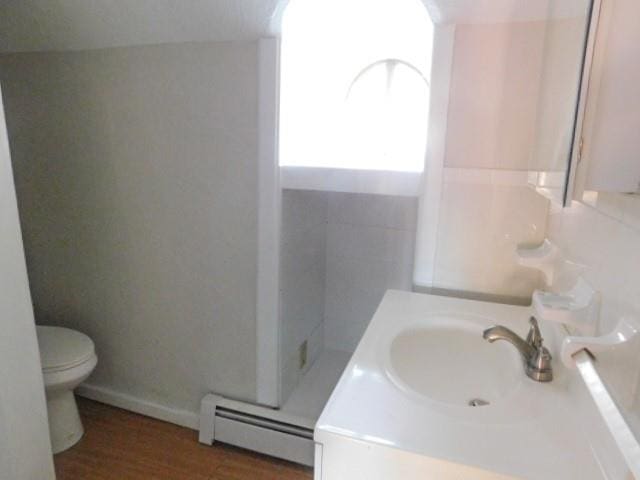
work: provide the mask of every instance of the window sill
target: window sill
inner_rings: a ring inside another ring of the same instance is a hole
[[[355,170],[328,168],[280,166],[280,182],[283,189],[307,190],[386,195],[417,197],[421,195],[423,172],[404,172],[365,170]]]

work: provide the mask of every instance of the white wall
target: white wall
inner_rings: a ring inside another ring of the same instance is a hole
[[[622,316],[629,315],[640,316],[640,211],[640,198],[636,196],[610,194],[610,198],[596,209],[575,201],[570,208],[554,211],[550,217],[548,237],[560,247],[567,259],[581,266],[580,271],[587,281],[602,294],[602,305],[599,329],[600,333],[606,333],[612,330]],[[625,361],[631,360],[616,356],[599,358],[599,366],[605,370],[611,385],[619,393],[619,398],[625,406],[634,408],[636,413],[640,415],[640,400],[637,396],[640,377],[640,349],[637,349],[633,362],[633,377],[620,378],[618,374],[626,369]]]
[[[325,322],[325,348],[353,352],[387,289],[411,290],[417,215],[417,198],[339,193],[329,193],[327,236]]]
[[[457,25],[453,58],[448,129],[446,166],[460,168],[470,167],[518,170],[566,171],[568,162],[568,153],[573,132],[573,121],[582,61],[585,36],[587,2],[584,2],[583,15],[542,21],[476,25]],[[561,8],[557,2],[552,5],[553,10]]]
[[[518,245],[539,245],[545,238],[549,201],[526,185],[526,172],[474,169],[445,169],[440,210],[434,273],[434,288],[476,294],[511,303],[529,304],[533,290],[542,286],[540,273],[518,265],[515,254]]]
[[[563,257],[577,265],[577,270],[602,296],[599,330],[598,334],[609,333],[622,316],[633,316],[637,318],[640,314],[640,205],[639,196],[613,195],[596,209],[574,201],[571,207],[554,211],[550,217],[548,237],[561,248]],[[598,354],[596,366],[636,434],[640,431],[640,339],[631,345],[608,352]],[[612,478],[628,478],[628,471],[610,434],[598,421],[583,426],[599,456],[603,470]],[[575,405],[580,409],[594,409],[592,400],[586,396],[587,400]],[[560,275],[555,287],[561,289],[570,276]],[[570,273],[574,274],[576,269],[572,268]],[[597,413],[593,418],[599,418]]]
[[[467,168],[490,168],[516,170],[527,170],[529,160],[534,144],[546,21],[456,26],[447,132],[446,167]]]
[[[504,24],[456,25],[451,63],[451,83],[447,80],[445,88],[449,88],[448,111],[435,120],[446,126],[442,191],[433,195],[430,189],[423,201],[439,203],[437,219],[427,226],[436,232],[430,287],[438,293],[454,292],[461,295],[518,303],[529,303],[532,291],[543,284],[539,272],[518,266],[515,256],[517,245],[537,245],[545,238],[549,202],[529,188],[527,172],[538,137],[539,105],[543,104],[545,116],[550,113],[548,83],[569,82],[573,73],[577,89],[577,72],[571,68],[543,78],[543,72],[553,68],[542,60],[546,48],[552,50],[557,44],[557,28],[543,21]],[[388,288],[412,289],[411,272],[416,231],[417,199],[368,195],[328,193],[329,205],[327,236],[326,293],[324,331],[326,348],[353,351],[378,304],[382,294]],[[576,39],[578,21],[572,21],[571,39]],[[441,68],[448,68],[449,62],[439,58]],[[432,136],[441,124],[432,124]],[[299,181],[298,188],[312,187]],[[570,119],[557,120],[569,124]]]
[[[353,352],[387,289],[411,290],[418,201],[415,197],[407,197],[331,192],[283,190],[282,207],[281,288],[281,350],[282,398],[286,399],[306,369],[299,367],[299,348],[302,341],[308,340],[309,361],[307,368],[313,363],[322,349]]]
[[[0,339],[0,477],[15,480],[43,480],[55,478],[49,436],[43,382],[34,321],[17,210],[3,106],[0,98],[0,321],[2,328]]]
[[[517,245],[538,243],[545,237],[548,202],[528,188],[527,172],[535,142],[547,23],[543,21],[493,24],[456,24],[451,57],[448,109],[435,120],[446,124],[446,138],[442,156],[429,161],[443,161],[441,191],[436,196],[426,191],[423,210],[438,203],[437,212],[430,215],[427,227],[436,230],[435,251],[431,264],[424,266],[426,288],[439,293],[454,292],[466,296],[487,298],[514,303],[527,303],[534,289],[540,286],[541,278],[537,272],[519,267],[514,254]],[[441,58],[442,68],[450,63]],[[441,132],[431,128],[431,135]],[[430,262],[425,256],[421,262]]]
[[[167,407],[194,413],[203,395],[209,391],[248,400],[256,400],[256,324],[255,319],[257,227],[257,43],[189,44],[140,47],[69,53],[23,54],[0,57],[0,77],[5,82],[10,138],[30,277],[38,322],[65,325],[87,333],[96,343],[99,364],[90,381],[93,385]]]
[[[286,400],[304,372],[309,369],[323,348],[326,280],[326,247],[328,204],[327,194],[323,192],[292,190],[283,190],[282,203],[281,255],[280,278],[280,353],[281,379],[281,400]],[[299,349],[304,341],[308,342],[307,365],[301,367]]]
[[[411,290],[418,203],[418,198],[362,194],[283,190],[281,282],[281,340],[283,399],[287,396],[303,372],[298,365],[298,348],[305,339],[309,341],[311,363],[318,348],[346,351],[354,351],[386,289]],[[543,285],[539,272],[516,265],[515,250],[519,244],[538,245],[545,237],[549,202],[526,185],[526,172],[506,172],[466,169],[446,169],[441,202],[440,222],[437,228],[437,250],[435,259],[434,284],[437,293],[453,292],[514,303],[529,303],[532,290]],[[324,340],[320,345],[317,333],[324,331]],[[317,303],[324,294],[324,305]]]

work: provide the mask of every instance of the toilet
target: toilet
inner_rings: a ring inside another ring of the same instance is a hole
[[[71,447],[79,441],[84,432],[73,392],[75,388],[89,376],[97,364],[97,359],[93,341],[84,334],[67,328],[48,326],[37,326],[37,332],[46,396],[50,436],[53,453],[59,453]]]

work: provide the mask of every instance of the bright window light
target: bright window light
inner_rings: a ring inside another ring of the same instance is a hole
[[[429,98],[429,84],[433,36],[433,25],[421,0],[292,0],[283,17],[281,82],[280,159],[281,166],[299,166],[416,172],[423,171],[426,145]]]

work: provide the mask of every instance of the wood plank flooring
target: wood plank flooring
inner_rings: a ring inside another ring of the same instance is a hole
[[[313,476],[311,469],[228,446],[217,444],[211,447],[197,443],[197,432],[78,397],[78,404],[85,428],[85,434],[80,442],[69,450],[53,457],[58,480],[165,480],[311,480]]]

